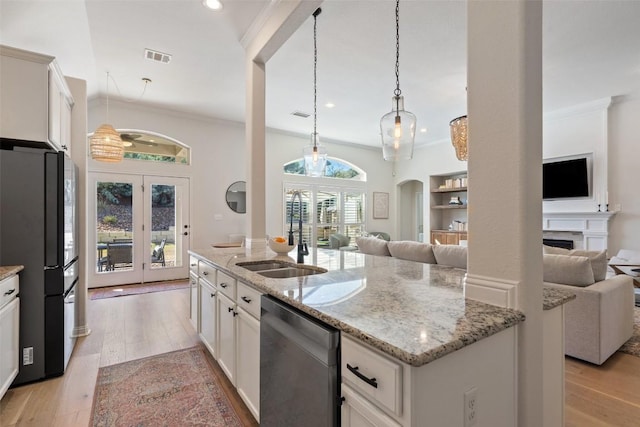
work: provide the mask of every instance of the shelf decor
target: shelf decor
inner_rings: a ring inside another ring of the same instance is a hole
[[[389,193],[383,192],[373,192],[373,219],[388,219],[389,215]]]

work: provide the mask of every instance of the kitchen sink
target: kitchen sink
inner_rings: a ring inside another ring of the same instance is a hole
[[[288,278],[319,274],[326,272],[326,270],[318,270],[309,268],[295,267],[290,267],[286,268],[283,268],[271,270],[261,271],[256,272],[264,277],[275,278]]]
[[[251,271],[257,271],[278,269],[292,267],[291,265],[283,262],[265,261],[261,261],[257,262],[236,263],[236,265],[242,267]]]
[[[319,274],[327,272],[327,270],[316,267],[302,266],[290,263],[268,260],[270,261],[262,261],[238,263],[236,265],[257,273],[265,277],[272,278],[288,278]]]

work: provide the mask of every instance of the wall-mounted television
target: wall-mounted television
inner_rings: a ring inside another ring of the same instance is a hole
[[[590,162],[588,157],[581,157],[564,160],[543,162],[543,200],[555,199],[578,198],[585,198],[590,196],[589,185],[591,173],[590,172]]]

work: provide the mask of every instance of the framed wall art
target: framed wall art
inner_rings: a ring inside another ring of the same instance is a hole
[[[389,193],[383,192],[373,192],[373,219],[388,219],[389,215]]]

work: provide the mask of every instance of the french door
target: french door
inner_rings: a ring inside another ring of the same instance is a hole
[[[89,181],[90,189],[90,210],[88,243],[92,249],[93,261],[90,276],[89,287],[94,287],[188,278],[189,220],[189,179],[181,178],[104,173],[91,173]]]

